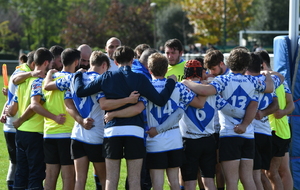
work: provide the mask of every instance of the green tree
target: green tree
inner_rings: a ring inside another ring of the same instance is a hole
[[[244,30],[248,27],[250,22],[253,18],[249,10],[251,7],[253,0],[217,0],[213,1],[209,0],[182,0],[182,5],[184,10],[188,13],[187,15],[190,21],[195,27],[195,31],[194,36],[196,36],[199,42],[203,44],[212,43],[221,43],[223,38],[224,34],[226,35],[226,40],[237,40],[237,34],[239,30]],[[224,12],[225,2],[226,4],[226,14]],[[226,16],[226,22],[223,21],[225,16]],[[226,24],[224,27],[225,22]]]
[[[286,1],[274,0],[270,1],[258,0],[254,0],[253,7],[252,11],[253,11],[254,18],[252,22],[251,21],[250,29],[253,30],[266,30],[287,31],[289,26],[288,27],[289,21],[289,5],[290,1]],[[274,37],[280,35],[278,34],[269,34],[267,35],[253,35],[254,39],[255,37],[261,45],[272,45]]]
[[[9,28],[9,21],[2,21],[4,22],[0,23],[0,47],[2,48],[2,52],[6,52],[7,51],[9,46],[9,42],[13,40],[19,36],[17,34],[12,32]]]
[[[181,6],[178,4],[173,4],[162,10],[158,12],[157,17],[157,34],[159,39],[158,42],[159,45],[163,45],[166,41],[170,39],[175,38],[179,39],[185,46],[193,42],[193,40],[190,36],[193,32],[193,27],[189,23],[189,21],[186,15],[186,12],[182,10]]]

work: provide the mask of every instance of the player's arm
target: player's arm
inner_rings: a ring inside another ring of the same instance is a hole
[[[199,84],[192,81],[184,80],[181,82],[186,85],[189,88],[195,92],[196,94],[204,96],[208,96],[216,94],[217,92],[214,86],[211,85]]]
[[[6,102],[3,107],[3,109],[1,115],[0,122],[2,123],[6,123],[7,111],[7,102]]]
[[[140,101],[136,104],[123,109],[115,111],[109,112],[106,113],[105,118],[105,122],[109,122],[110,121],[114,118],[126,118],[135,116],[141,113],[145,108],[144,102]],[[101,97],[100,101],[102,99]]]
[[[143,85],[141,89],[139,89],[139,93],[150,101],[159,106],[164,106],[168,101],[175,87],[176,82],[175,81],[176,77],[174,76],[172,76],[168,79],[167,80],[164,88],[159,94],[157,91],[153,86],[151,82],[144,76],[139,78],[141,84]]]
[[[266,76],[265,83],[266,87],[264,91],[262,92],[267,93],[272,93],[274,90],[274,83],[271,76],[269,72],[264,76]]]
[[[176,124],[178,124],[179,120],[181,119],[183,114],[184,114],[184,110],[180,108],[178,108],[175,112],[170,115],[163,123],[158,126],[154,127],[150,127],[150,128],[146,133],[150,136],[148,137],[153,137],[157,135],[158,134],[162,133],[166,131],[172,127]]]
[[[256,114],[255,119],[260,120],[264,117],[274,113],[275,112],[279,109],[278,99],[277,97],[273,97],[273,100],[271,104],[269,104],[269,106],[263,110],[258,110]]]
[[[195,96],[192,101],[191,101],[189,105],[190,105],[196,108],[202,109],[204,107],[207,97],[208,96],[204,96],[198,95],[199,96]]]
[[[242,123],[235,126],[234,131],[239,134],[243,134],[246,130],[246,129],[248,126],[253,120],[256,114],[256,113],[258,106],[258,102],[256,101],[251,101],[247,107],[246,109],[244,119],[243,117]]]
[[[12,104],[8,106],[7,111],[7,115],[11,117],[15,116],[18,110],[18,102],[12,101]]]
[[[31,97],[31,109],[35,112],[45,117],[49,118],[53,120],[57,123],[59,124],[63,124],[65,122],[66,118],[65,119],[65,114],[61,114],[57,115],[53,114],[44,108],[40,102],[41,100],[41,95],[35,95]]]
[[[52,75],[57,72],[57,70],[53,69],[52,69],[48,71],[46,76],[44,80],[44,89],[48,91],[56,90],[58,89],[55,82],[54,80],[53,82]]]
[[[35,113],[31,108],[31,106],[29,105],[21,116],[13,122],[13,124],[14,128],[18,129],[25,121],[32,117]]]
[[[84,85],[82,77],[82,72],[76,72],[76,73],[74,76],[74,90],[77,96],[80,97],[86,97],[96,93],[102,91],[101,87],[102,77],[103,75],[98,76],[96,79],[87,85]]]
[[[123,106],[127,104],[134,104],[138,102],[138,99],[140,95],[138,92],[139,91],[133,91],[130,95],[130,96],[125,98],[119,99],[108,99],[104,97],[100,98],[99,103],[102,110],[106,110],[107,111],[116,109]]]
[[[82,118],[75,106],[73,100],[71,99],[66,99],[64,100],[67,112],[72,116],[77,123],[78,123],[84,128],[88,130],[92,128],[93,127],[94,119],[90,118]]]
[[[295,106],[293,100],[292,94],[288,93],[284,94],[286,95],[286,106],[283,110],[279,109],[274,113],[274,117],[277,119],[279,119],[286,115],[290,114],[291,113],[292,113],[295,108]]]
[[[12,82],[16,85],[23,83],[27,78],[31,77],[35,77],[44,78],[45,76],[44,71],[43,73],[40,69],[39,71],[21,72],[14,75],[12,75]]]

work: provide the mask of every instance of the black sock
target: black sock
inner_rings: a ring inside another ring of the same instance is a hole
[[[13,190],[14,181],[7,181],[7,184],[8,190]]]
[[[225,190],[225,188],[223,187],[219,188],[216,189],[218,190]]]
[[[102,186],[97,175],[94,175],[94,178],[96,186],[96,190],[102,190]]]

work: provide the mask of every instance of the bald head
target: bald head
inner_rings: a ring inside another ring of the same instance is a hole
[[[106,51],[110,59],[113,59],[113,54],[117,47],[121,46],[121,42],[118,38],[114,37],[110,38],[107,42],[105,47],[105,51]]]
[[[88,69],[89,67],[89,59],[92,52],[92,51],[91,47],[86,44],[83,44],[81,45],[77,48],[81,53],[80,68]]]

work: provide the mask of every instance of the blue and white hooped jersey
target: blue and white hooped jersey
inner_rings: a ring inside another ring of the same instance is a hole
[[[11,105],[12,102],[17,89],[17,85],[14,85],[13,81],[12,80],[14,75],[18,74],[19,73],[26,72],[19,68],[14,71],[9,80],[8,87],[7,104],[7,105]],[[6,123],[3,124],[3,131],[6,132],[12,132],[12,133],[16,132],[16,130],[13,125],[13,122],[18,118],[18,114],[14,115],[16,116],[11,117],[7,116],[6,119],[7,117]]]
[[[71,80],[67,83],[64,79],[62,82],[64,84],[57,83],[57,86],[65,86],[70,83],[70,88],[66,91],[65,95],[65,99],[73,99],[74,104],[82,117],[83,118],[94,118],[94,126],[89,130],[84,129],[80,124],[75,121],[74,127],[72,131],[71,138],[88,144],[103,144],[104,122],[104,111],[100,107],[98,101],[100,97],[100,93],[90,96],[81,98],[77,97],[74,88],[74,83],[72,82],[74,74],[67,77]],[[101,74],[94,72],[87,72],[83,74],[83,81],[85,85],[89,83],[99,76]]]
[[[253,77],[254,76],[238,74],[230,73],[231,74],[218,76],[211,83],[216,89],[217,93],[221,95],[227,102],[236,107],[245,110],[251,101],[258,101],[258,95],[257,97],[258,92],[263,92],[266,87],[265,82]],[[238,136],[246,138],[254,138],[254,130],[251,124],[247,127],[246,132],[242,134],[238,134],[234,132],[234,128],[236,125],[241,123],[242,119],[232,117],[225,114],[221,110],[219,113],[219,118],[221,127],[220,132],[220,137],[225,137]]]
[[[276,97],[275,90],[275,89],[279,87],[281,83],[279,77],[275,75],[273,75],[271,76],[274,82],[274,92],[272,93],[261,93],[263,92],[258,93],[258,102],[259,102],[258,106],[258,110],[263,110],[267,108],[273,101],[273,97]],[[259,120],[254,119],[252,123],[252,124],[254,127],[254,132],[270,136],[272,135],[272,130],[271,130],[268,118],[268,116],[266,116]],[[253,76],[260,79],[259,80],[265,81],[266,77],[263,75]]]
[[[156,105],[149,101],[146,108],[147,110],[148,127],[155,127],[161,124],[173,113],[178,109],[185,109],[195,96],[195,94],[183,84],[177,82],[174,90],[170,98],[165,106],[161,107]],[[155,136],[154,138],[147,137],[147,141],[146,144],[147,148],[147,152],[152,153],[162,152],[179,149],[183,148],[182,137],[180,132],[179,125],[174,125],[168,130]],[[156,79],[152,81],[153,85],[158,92],[161,92],[165,85],[167,79]]]

